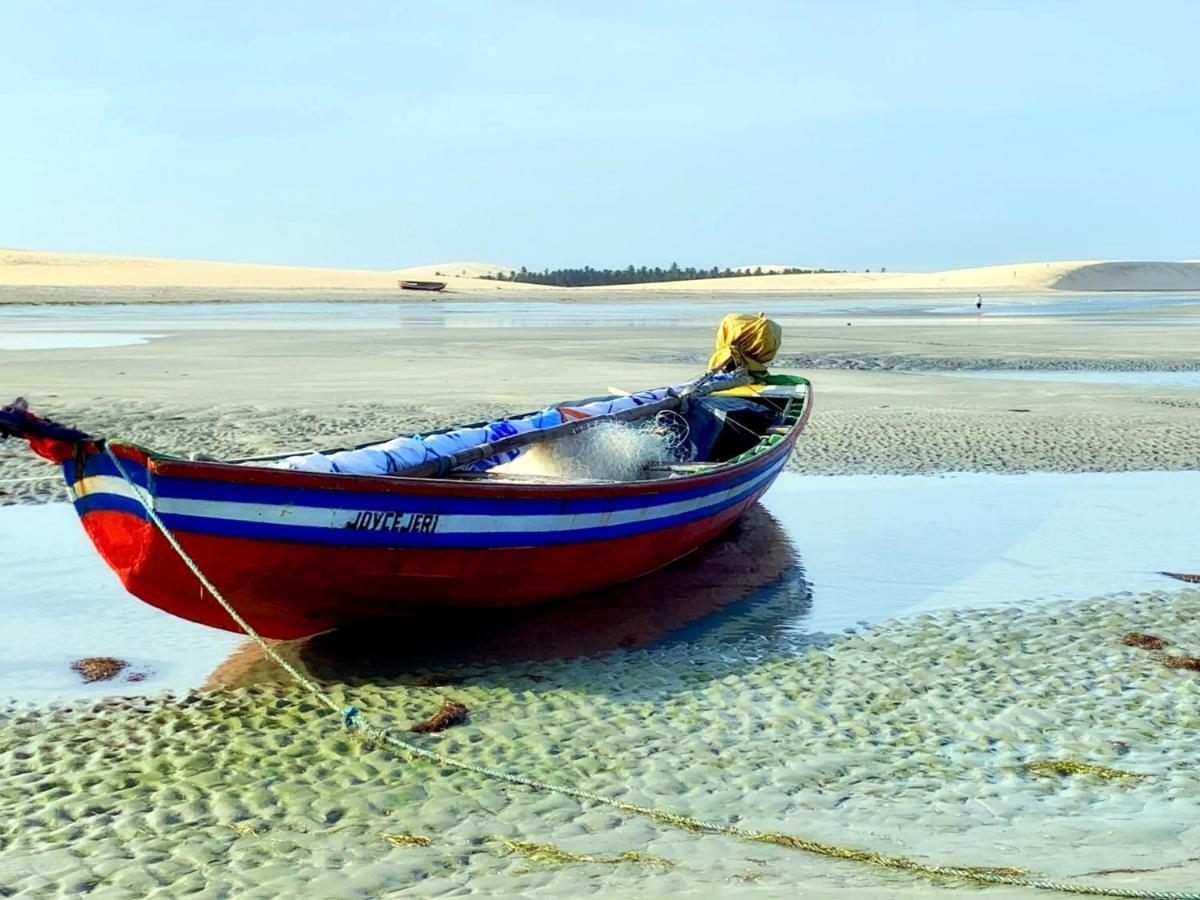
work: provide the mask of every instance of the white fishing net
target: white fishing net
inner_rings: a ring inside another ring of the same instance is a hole
[[[688,457],[687,444],[688,431],[686,421],[677,414],[669,411],[660,414],[651,421],[634,425],[617,422],[603,422],[568,437],[532,446],[516,459],[491,469],[506,474],[547,476],[572,480],[635,481],[647,478],[647,467],[681,461]]]

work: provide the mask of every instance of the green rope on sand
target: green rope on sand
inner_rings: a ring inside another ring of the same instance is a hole
[[[1149,775],[1084,763],[1072,760],[1046,760],[1028,763],[1017,767],[1017,771],[1044,776],[1060,776],[1091,775],[1105,780],[1124,779],[1141,779],[1151,777]]]
[[[532,842],[505,838],[496,838],[510,852],[522,855],[534,861],[550,865],[585,864],[600,864],[613,865],[621,863],[635,863],[666,868],[671,868],[674,864],[669,860],[634,850],[623,851],[614,856],[595,856],[568,851],[553,844]]]
[[[841,847],[781,833],[762,832],[722,823],[710,822],[664,810],[634,804],[575,787],[542,782],[526,776],[461,761],[411,743],[367,721],[356,706],[343,708],[324,690],[289,664],[242,618],[192,560],[153,508],[153,499],[146,490],[132,480],[119,457],[108,442],[103,449],[144,507],[148,516],[199,582],[259,647],[318,700],[340,716],[345,727],[358,730],[368,738],[391,746],[410,760],[420,759],[445,768],[472,773],[494,780],[605,806],[693,832],[719,834],[795,849],[829,858],[849,860],[885,869],[898,870],[937,879],[958,879],[977,883],[1014,886],[1085,895],[1126,898],[1133,900],[1200,900],[1200,893],[1126,889],[1028,878],[1020,869],[927,864],[863,849]]]

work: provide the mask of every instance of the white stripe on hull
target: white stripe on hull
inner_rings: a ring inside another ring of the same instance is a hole
[[[114,495],[130,499],[141,500],[132,488],[122,477],[109,475],[94,475],[76,481],[70,485],[70,490],[74,499],[94,495]]]

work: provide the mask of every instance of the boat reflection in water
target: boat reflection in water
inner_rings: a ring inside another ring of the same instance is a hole
[[[755,505],[723,535],[684,559],[636,581],[543,606],[492,612],[454,610],[338,629],[303,640],[272,643],[287,659],[320,681],[404,683],[433,666],[458,666],[571,658],[615,651],[697,644],[724,648],[751,640],[759,648],[798,643],[788,625],[809,612],[812,595],[799,559],[784,529],[761,505]],[[211,674],[205,688],[237,687],[290,680],[254,643],[249,641]]]

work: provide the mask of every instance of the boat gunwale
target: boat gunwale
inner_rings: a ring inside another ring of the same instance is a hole
[[[471,481],[449,478],[413,478],[384,475],[309,472],[206,460],[190,460],[164,456],[130,443],[113,447],[120,455],[143,463],[152,475],[232,484],[261,485],[300,489],[330,489],[353,493],[383,493],[456,496],[499,496],[519,498],[587,498],[659,493],[665,488],[672,490],[702,487],[767,466],[792,450],[811,413],[813,392],[811,382],[796,387],[804,387],[802,412],[782,438],[748,458],[728,461],[709,471],[630,482],[594,482],[528,483]]]

